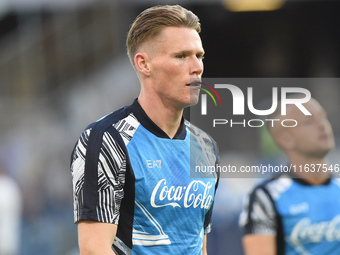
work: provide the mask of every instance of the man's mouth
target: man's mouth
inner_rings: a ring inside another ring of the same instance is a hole
[[[199,80],[196,80],[192,81],[188,84],[185,85],[188,86],[192,87],[197,88],[201,87],[202,82]]]

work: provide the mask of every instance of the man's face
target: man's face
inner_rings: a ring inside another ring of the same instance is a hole
[[[335,145],[333,133],[331,125],[327,118],[326,112],[324,110],[317,101],[311,99],[305,106],[312,115],[310,116],[306,116],[299,110],[290,108],[288,114],[290,118],[297,120],[298,124],[296,127],[290,128],[290,133],[294,139],[295,150],[300,153],[313,157],[324,157]]]
[[[193,79],[200,79],[203,72],[203,58],[204,52],[199,34],[193,29],[185,27],[166,27],[156,36],[150,40],[151,46],[148,52],[149,59],[150,77],[154,96],[161,100],[166,107],[174,107],[174,109],[182,109],[187,106],[198,103],[199,89],[196,85],[189,85]]]

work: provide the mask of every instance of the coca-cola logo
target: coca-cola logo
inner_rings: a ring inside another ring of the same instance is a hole
[[[299,245],[302,243],[317,243],[325,240],[329,242],[340,241],[340,215],[334,217],[331,221],[327,221],[312,223],[310,218],[304,218],[299,221],[294,227],[289,238],[291,243],[294,245]]]
[[[153,190],[150,201],[151,205],[155,208],[163,207],[167,206],[188,208],[191,207],[195,208],[199,207],[203,209],[209,209],[211,205],[213,199],[210,191],[213,186],[213,184],[209,182],[206,183],[202,181],[198,180],[194,180],[190,182],[188,186],[166,186],[167,183],[165,179],[161,179],[157,184]]]

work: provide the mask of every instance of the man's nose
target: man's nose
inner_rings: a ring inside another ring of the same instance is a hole
[[[197,76],[201,76],[203,72],[203,64],[202,60],[198,58],[195,56],[194,56],[191,62],[191,74],[196,74]]]

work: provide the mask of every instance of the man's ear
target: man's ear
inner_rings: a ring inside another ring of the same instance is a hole
[[[134,58],[134,61],[136,68],[140,73],[145,75],[146,76],[150,76],[149,60],[149,58],[147,54],[142,52],[143,53],[137,53]]]

